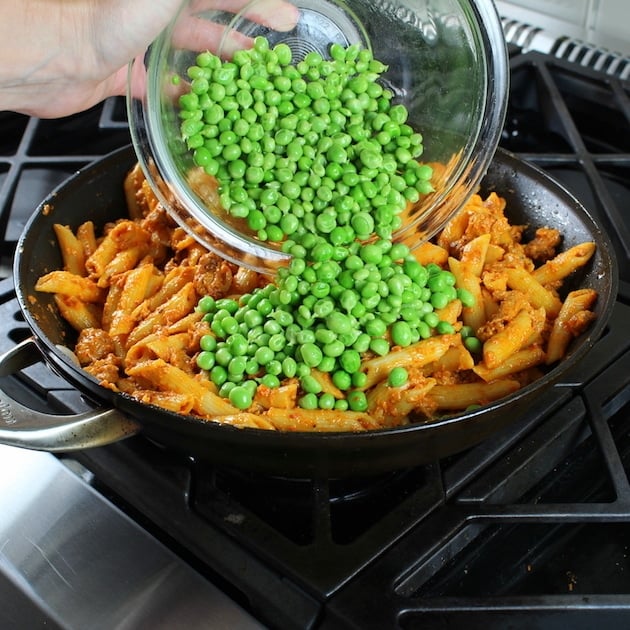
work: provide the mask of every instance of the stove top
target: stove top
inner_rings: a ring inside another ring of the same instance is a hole
[[[399,471],[368,480],[277,479],[214,466],[166,451],[140,436],[109,446],[60,457],[44,455],[84,488],[93,501],[114,511],[118,522],[155,541],[158,556],[180,564],[197,589],[209,588],[234,604],[248,622],[279,629],[328,628],[590,628],[599,623],[630,625],[630,490],[627,475],[630,464],[630,282],[630,82],[547,55],[513,49],[511,57],[511,94],[501,146],[540,166],[574,193],[611,235],[620,270],[620,290],[609,326],[588,356],[507,428],[469,451],[417,469]],[[0,113],[0,232],[3,236],[0,277],[0,352],[29,336],[14,296],[10,274],[13,247],[29,214],[50,189],[84,165],[129,141],[123,100],[115,98],[87,112],[57,122]],[[39,362],[2,384],[40,410],[80,411],[88,407],[81,395]],[[60,619],[54,609],[38,604],[59,627],[81,627]],[[0,540],[0,569],[6,568],[8,532]],[[195,620],[199,627],[222,627],[203,615]],[[95,600],[83,603],[85,610],[115,605]],[[12,573],[12,583],[29,582],[29,573]],[[131,619],[125,627],[144,627]]]

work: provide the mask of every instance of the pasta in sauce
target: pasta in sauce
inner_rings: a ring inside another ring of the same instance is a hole
[[[560,252],[561,234],[551,227],[540,227],[531,242],[522,243],[525,226],[510,225],[505,215],[505,201],[494,192],[484,199],[476,194],[432,242],[418,247],[413,253],[422,265],[436,264],[454,274],[457,286],[464,288],[476,299],[467,307],[456,299],[438,313],[441,320],[450,323],[455,332],[432,336],[380,356],[366,352],[362,361],[368,405],[367,412],[299,408],[300,384],[296,378],[285,379],[278,387],[259,386],[250,409],[240,410],[230,404],[196,363],[202,337],[212,332],[197,305],[201,297],[237,297],[269,283],[271,279],[226,261],[204,249],[164,212],[137,165],[124,180],[129,216],[105,226],[99,235],[89,220],[75,230],[56,224],[55,233],[62,253],[63,267],[39,278],[37,291],[52,293],[62,316],[79,332],[74,351],[80,363],[102,386],[132,395],[141,402],[220,423],[282,431],[362,431],[426,421],[500,399],[538,378],[546,367],[562,359],[571,340],[582,333],[594,319],[595,290],[583,288],[559,297],[564,279],[589,261],[596,248],[590,241]],[[392,387],[387,378],[396,366],[404,366],[410,376],[402,386]],[[463,327],[473,330],[481,343],[478,352],[468,350],[460,333]],[[342,395],[325,372],[313,373],[324,391],[336,397]]]

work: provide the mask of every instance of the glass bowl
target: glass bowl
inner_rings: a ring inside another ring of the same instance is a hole
[[[423,136],[422,162],[431,164],[433,191],[420,197],[393,236],[393,240],[404,239],[412,248],[435,235],[476,189],[495,154],[504,120],[509,82],[508,58],[501,23],[492,0],[256,0],[246,3],[235,2],[235,12],[212,8],[213,3],[196,0],[183,4],[177,17],[148,49],[145,56],[130,65],[128,109],[132,141],[143,170],[163,205],[175,220],[206,247],[233,262],[263,272],[271,272],[287,262],[289,255],[232,219],[221,207],[220,196],[208,186],[191,185],[191,173],[195,168],[191,152],[181,138],[179,97],[191,82],[186,72],[202,51],[208,50],[224,59],[230,59],[235,51],[249,47],[257,36],[265,37],[271,45],[288,44],[295,64],[314,51],[329,59],[332,44],[363,47],[388,68],[377,80],[393,94],[392,102],[404,105],[408,112],[407,124]],[[143,94],[133,91],[139,77],[143,77]]]

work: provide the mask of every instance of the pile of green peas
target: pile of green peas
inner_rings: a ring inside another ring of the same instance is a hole
[[[207,52],[197,55],[196,64],[189,68],[190,91],[179,98],[182,135],[197,165],[218,180],[221,205],[234,219],[244,220],[260,241],[280,242],[306,230],[329,234],[336,228],[350,228],[362,239],[374,234],[387,239],[400,225],[399,213],[410,203],[431,191],[432,168],[417,161],[423,150],[423,138],[407,123],[408,111],[402,104],[392,104],[393,94],[378,81],[386,66],[374,59],[370,51],[356,46],[331,45],[329,59],[310,51],[303,60],[293,65],[290,47],[282,43],[271,48],[266,38],[257,36],[252,49],[237,51],[229,62]]]
[[[422,136],[406,124],[407,112],[403,105],[392,105],[392,94],[377,82],[385,67],[357,46],[330,46],[330,61],[313,52],[293,66],[289,47],[281,43],[272,49],[265,38],[257,38],[252,49],[237,52],[229,63],[202,52],[188,72],[192,89],[181,97],[181,132],[198,166],[217,178],[222,205],[233,217],[245,220],[260,240],[278,241],[292,259],[287,267],[279,269],[273,283],[236,299],[203,297],[198,304],[212,332],[201,338],[197,364],[235,408],[248,409],[259,386],[278,387],[287,378],[299,379],[301,408],[367,411],[368,403],[362,388],[367,378],[360,368],[364,355],[385,355],[395,346],[404,347],[435,334],[454,333],[453,327],[435,313],[456,298],[469,307],[474,301],[470,292],[455,288],[455,276],[436,265],[420,265],[404,244],[392,242],[392,234],[400,225],[399,215],[406,205],[431,191],[431,168],[417,161],[423,150]],[[388,385],[398,388],[406,383],[409,375],[402,366],[389,374]],[[325,392],[316,374],[326,373],[342,396]],[[471,351],[477,351],[479,341],[466,329],[464,342]]]
[[[433,335],[455,332],[451,324],[440,319],[436,312],[458,297],[464,305],[473,305],[473,296],[465,289],[456,289],[454,275],[436,265],[420,265],[404,244],[381,240],[368,244],[354,243],[347,247],[334,247],[321,238],[314,237],[312,248],[305,257],[294,257],[288,267],[280,270],[275,282],[242,297],[238,300],[202,298],[198,305],[210,325],[212,333],[202,337],[197,363],[217,386],[220,395],[228,399],[238,408],[246,409],[251,405],[259,384],[277,388],[285,378],[298,377],[302,393],[298,402],[301,407],[361,411],[367,410],[367,398],[361,390],[367,376],[361,370],[362,357],[367,353],[384,356],[395,346],[404,347]],[[329,374],[331,381],[344,396],[337,398],[322,391],[321,382],[311,374],[313,370]],[[397,369],[389,378],[390,386],[403,386],[407,381],[407,371]],[[472,344],[476,339],[470,331],[465,343]]]

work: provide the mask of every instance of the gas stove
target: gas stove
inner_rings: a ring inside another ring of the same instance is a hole
[[[560,383],[544,393],[506,429],[468,451],[428,465],[365,479],[281,479],[218,466],[173,453],[139,436],[109,446],[61,456],[0,446],[0,594],[0,626],[4,628],[247,628],[308,629],[423,628],[591,628],[598,624],[630,626],[630,337],[630,83],[623,78],[542,53],[521,51],[512,45],[510,105],[500,145],[544,169],[577,196],[611,236],[620,269],[620,290],[609,326],[589,354]],[[29,335],[14,295],[10,269],[14,246],[28,216],[51,189],[81,167],[130,141],[123,100],[111,99],[93,110],[61,120],[45,121],[12,114],[0,114],[0,233],[3,237],[0,268],[0,351],[4,352]],[[78,412],[89,406],[79,393],[39,362],[16,375],[0,377],[3,387],[35,409]]]

